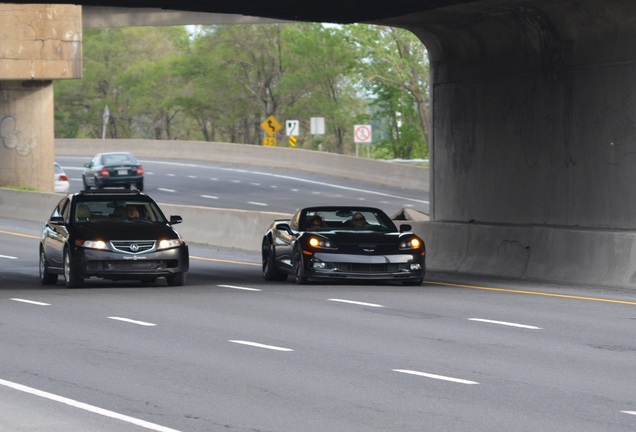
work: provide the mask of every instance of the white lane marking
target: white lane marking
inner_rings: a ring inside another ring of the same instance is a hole
[[[219,180],[218,179],[218,178],[213,177],[211,178],[210,179],[210,180],[215,181]]]
[[[384,306],[377,304],[362,302],[349,300],[339,299],[329,299],[329,301],[345,303],[363,306],[374,307],[380,308],[384,307]]]
[[[4,255],[0,255],[0,258],[10,259],[14,260],[18,259],[17,257]]]
[[[478,382],[472,381],[456,378],[427,373],[418,371],[399,369],[393,369],[393,371],[401,373],[414,375],[424,377],[440,380],[453,382],[463,384],[472,385],[479,384]]]
[[[254,342],[239,340],[229,340],[229,342],[244,345],[271,350],[288,352],[295,351],[292,349],[269,345],[262,344]]]
[[[291,191],[293,192],[297,192],[300,190],[296,188],[292,188]]]
[[[635,415],[636,417],[636,411],[620,411],[623,413],[631,415]]]
[[[175,193],[177,191],[173,189],[163,188],[158,188],[159,191],[167,192],[171,193]]]
[[[194,175],[189,175],[188,178],[192,179],[196,179],[198,177]]]
[[[226,288],[241,290],[252,291],[262,291],[259,289],[245,287],[242,287],[230,285],[218,285],[219,287]]]
[[[262,184],[258,183],[254,182],[255,183],[250,183],[251,185],[255,186],[259,186]]]
[[[149,422],[125,415],[104,409],[64,397],[8,381],[0,379],[0,385],[37,396],[68,405],[75,408],[80,409],[104,416],[129,423],[142,427],[146,429],[161,432],[180,432],[177,430]]]
[[[165,175],[167,175],[167,176],[171,177],[175,177],[177,175],[169,173]]]
[[[356,188],[323,182],[283,175],[232,168],[217,168],[226,171],[239,172],[278,178],[312,184],[355,192],[360,192],[374,195],[394,198],[419,203],[429,204],[430,202],[426,200],[422,200],[411,198],[380,192]],[[206,169],[216,169],[216,167],[212,167],[201,165],[161,161],[148,161],[148,163],[153,163],[167,165],[181,166],[194,167]],[[272,185],[271,188],[277,188],[277,185]]]
[[[249,202],[247,203],[253,205],[258,206],[267,206],[269,205],[265,203],[255,202],[250,202],[252,201]]]
[[[50,306],[51,304],[40,302],[23,299],[17,298],[12,298],[11,300],[19,302],[21,302],[35,305],[46,306]]]
[[[140,321],[119,317],[108,317],[109,319],[121,321],[139,325],[144,326],[155,326],[157,325],[152,323]]]
[[[205,195],[201,195],[202,198],[213,199],[218,199],[218,197],[217,196]]]
[[[241,180],[235,179],[231,180],[232,183],[241,183]]]
[[[499,321],[485,319],[475,318],[469,318],[470,321],[474,321],[494,324],[515,327],[529,329],[538,330],[542,328],[534,326],[516,323]]]

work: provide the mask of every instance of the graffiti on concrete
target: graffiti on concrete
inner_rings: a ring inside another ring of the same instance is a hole
[[[31,138],[24,138],[23,135],[18,128],[16,119],[12,115],[8,115],[0,118],[0,139],[4,147],[11,150],[15,150],[19,156],[28,156],[33,148],[36,146],[36,141]]]

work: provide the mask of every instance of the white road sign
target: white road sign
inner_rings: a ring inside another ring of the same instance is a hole
[[[287,120],[286,123],[286,135],[289,136],[298,136],[299,134],[299,121],[297,120]]]
[[[372,139],[372,125],[354,125],[354,143],[371,143]]]

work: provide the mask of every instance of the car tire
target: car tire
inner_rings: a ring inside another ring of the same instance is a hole
[[[42,249],[40,249],[39,268],[39,275],[40,281],[42,285],[52,285],[56,284],[58,279],[58,275],[48,271],[48,266],[45,255]]]
[[[140,191],[141,192],[143,192],[144,188],[144,182],[142,181],[136,183],[136,189]]]
[[[265,239],[263,242],[262,250],[263,249],[262,256],[262,272],[263,276],[266,281],[284,281],[287,279],[287,275],[282,273],[276,268],[275,261],[275,253],[273,245],[271,244],[269,240]]]
[[[185,284],[186,278],[186,274],[185,272],[181,272],[179,273],[175,273],[170,275],[166,277],[168,285],[171,286],[184,286]]]
[[[64,270],[65,284],[67,288],[76,288],[81,286],[84,282],[82,278],[78,275],[74,265],[72,261],[70,252],[67,248],[64,253],[64,259],[63,266]]]
[[[294,254],[294,275],[296,284],[303,285],[309,283],[305,273],[304,263],[302,251],[300,247],[296,247]]]

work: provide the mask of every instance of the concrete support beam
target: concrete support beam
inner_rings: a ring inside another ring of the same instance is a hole
[[[81,7],[73,5],[25,4],[4,4],[0,5],[0,186],[28,187],[47,192],[53,190],[54,132],[54,105],[52,80],[81,78],[81,38],[82,32]]]

